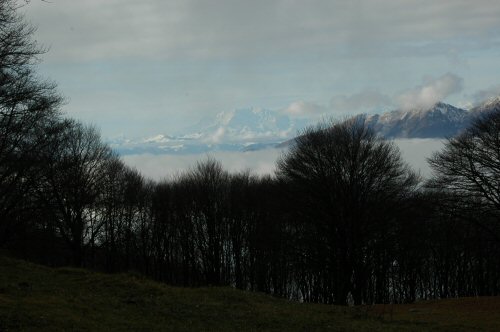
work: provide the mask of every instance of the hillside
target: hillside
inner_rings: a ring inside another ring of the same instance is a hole
[[[393,306],[387,305],[347,308],[335,306],[294,303],[260,294],[240,291],[229,288],[206,288],[192,289],[169,287],[132,274],[108,275],[70,268],[52,269],[9,258],[0,257],[0,331],[194,331],[199,330],[238,331],[306,331],[317,330],[340,331],[413,331],[500,330],[500,298],[459,299]]]

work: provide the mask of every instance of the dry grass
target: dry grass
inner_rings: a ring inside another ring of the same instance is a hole
[[[186,331],[428,331],[460,331],[481,330],[500,331],[500,298],[459,299],[425,302],[410,305],[345,307],[295,303],[260,294],[246,292],[224,287],[191,289],[171,287],[151,281],[136,275],[110,275],[69,268],[54,269],[0,256],[0,331]]]
[[[472,331],[477,330],[500,331],[500,297],[481,297],[477,298],[463,298],[423,301],[411,304],[389,305],[377,305],[373,306],[371,316],[380,318],[386,320],[401,321],[419,323],[432,323],[434,326],[444,328],[454,328]]]

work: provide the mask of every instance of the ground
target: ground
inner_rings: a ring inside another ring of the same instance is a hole
[[[135,274],[102,274],[81,269],[65,268],[52,269],[0,255],[0,331],[210,331],[472,331],[500,331],[500,297],[456,299],[422,302],[416,304],[345,307],[314,304],[303,304],[275,298],[262,294],[246,292],[224,287],[200,288],[193,289],[172,287],[157,283]]]

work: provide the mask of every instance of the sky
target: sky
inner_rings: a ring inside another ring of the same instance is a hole
[[[39,69],[42,75],[56,81],[66,100],[65,111],[69,116],[95,124],[106,138],[118,136],[141,137],[174,132],[220,112],[241,108],[256,107],[286,112],[291,116],[302,117],[316,114],[339,115],[427,105],[440,100],[462,107],[469,107],[480,100],[500,93],[500,1],[492,0],[379,0],[242,1],[234,0],[90,0],[80,1],[58,0],[32,0],[21,9],[29,21],[38,28],[35,39],[50,50],[43,56]]]

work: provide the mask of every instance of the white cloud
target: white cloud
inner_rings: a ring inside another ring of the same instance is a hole
[[[394,142],[400,150],[403,158],[414,170],[419,172],[425,178],[430,178],[432,171],[427,161],[427,159],[431,157],[433,153],[441,150],[444,146],[444,140],[438,139],[396,139]]]
[[[236,172],[249,170],[256,174],[262,175],[274,173],[277,159],[281,156],[282,150],[278,149],[267,149],[265,150],[246,152],[215,152],[208,154],[174,155],[154,155],[150,154],[130,155],[122,156],[123,161],[128,165],[137,168],[141,173],[150,178],[157,180],[168,178],[180,173],[193,166],[199,161],[206,159],[208,155],[221,162],[224,168],[232,172]],[[436,139],[398,139],[394,141],[401,150],[403,157],[415,170],[420,171],[424,177],[430,176],[431,171],[427,162],[427,158],[431,156],[433,152],[440,150],[443,146],[443,141]]]
[[[376,108],[381,108],[386,107],[392,105],[392,101],[390,97],[375,90],[367,89],[355,94],[347,96],[348,95],[340,95],[334,96],[331,100],[330,104],[331,108],[334,112],[352,112],[372,110]]]
[[[214,143],[214,144],[218,143],[224,138],[225,132],[225,128],[223,127],[218,127],[214,134],[209,137],[208,142],[209,143]]]
[[[452,73],[448,73],[435,79],[431,78],[427,78],[423,84],[412,89],[403,92],[396,96],[394,99],[400,109],[406,110],[417,109],[426,109],[431,107],[438,102],[443,100],[451,95],[461,91],[463,88],[463,79]]]
[[[259,151],[245,152],[215,152],[208,154],[174,155],[154,155],[150,154],[128,155],[122,157],[123,161],[128,165],[137,168],[141,173],[150,178],[157,180],[164,178],[168,178],[180,173],[193,166],[199,161],[205,159],[209,156],[220,161],[227,170],[234,172],[249,170],[254,173],[261,175],[270,174],[274,172],[276,162],[282,151],[278,149],[268,149]]]
[[[331,111],[337,113],[344,113],[365,112],[375,110],[400,109],[404,110],[421,109],[426,109],[431,107],[440,101],[444,101],[449,96],[462,91],[463,85],[463,78],[451,73],[447,73],[437,78],[427,77],[422,84],[410,89],[405,90],[392,96],[380,92],[374,89],[366,89],[352,95],[337,95],[332,98],[330,104]],[[491,94],[494,89],[492,91],[484,92],[484,94]],[[500,91],[500,86],[497,91]]]
[[[488,99],[495,98],[499,96],[500,96],[500,84],[498,85],[493,85],[486,89],[480,90],[476,92],[472,95],[472,99],[471,106],[479,105],[480,104],[488,100]]]
[[[326,108],[317,104],[309,102],[301,101],[292,102],[286,109],[285,108],[282,112],[289,116],[294,117],[313,117],[325,113]]]

